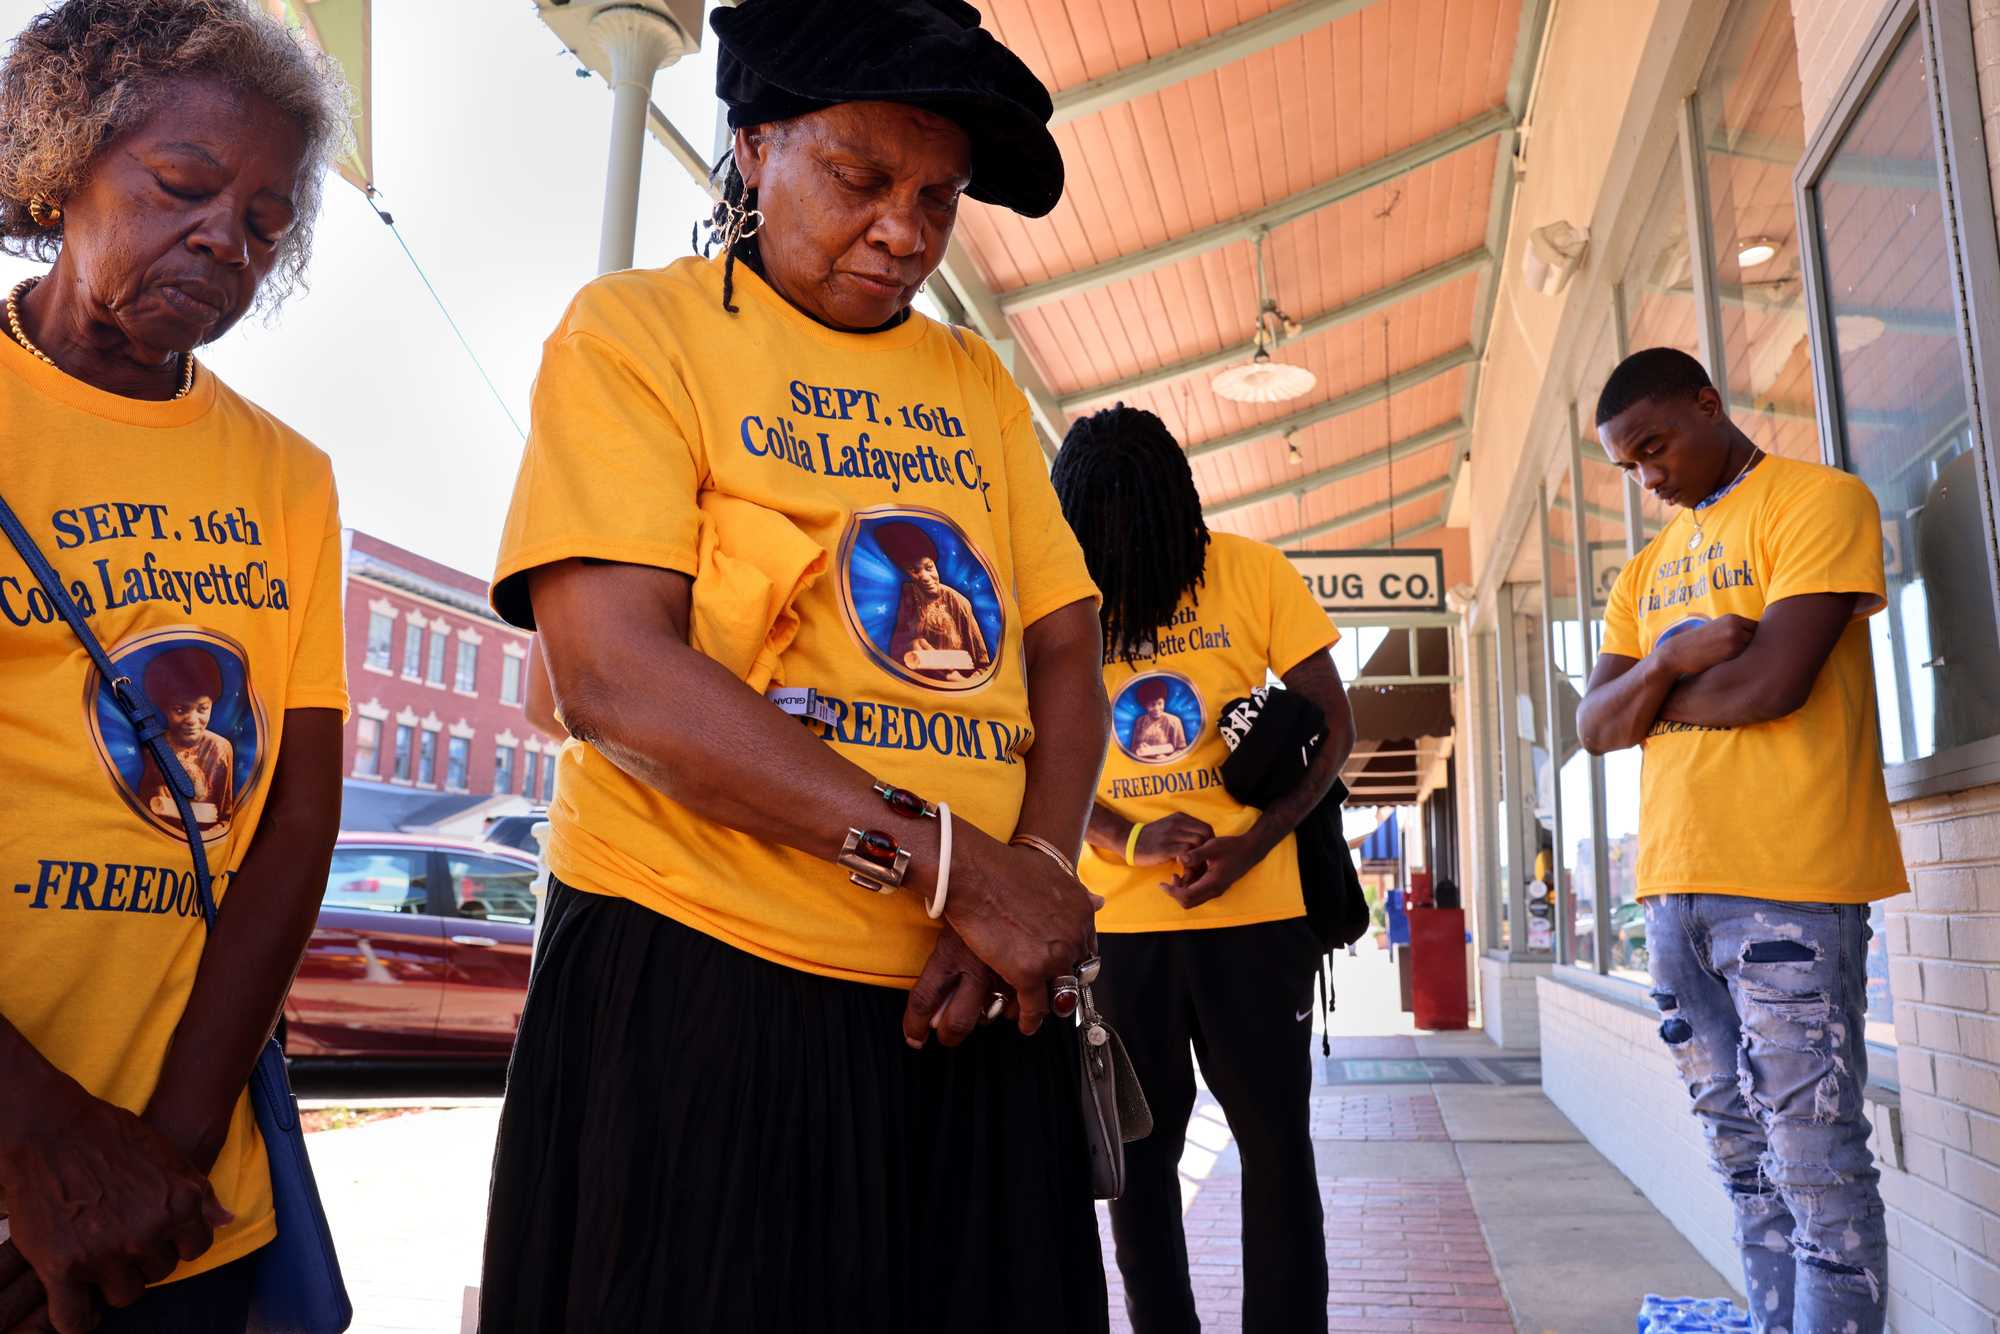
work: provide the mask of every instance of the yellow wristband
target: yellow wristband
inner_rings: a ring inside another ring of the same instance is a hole
[[[1125,859],[1128,864],[1135,864],[1136,847],[1141,832],[1146,826],[1146,822],[1135,822],[1132,826],[1128,835],[1125,848]]]

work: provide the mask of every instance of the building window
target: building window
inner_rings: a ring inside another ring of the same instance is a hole
[[[448,633],[445,629],[433,627],[431,631],[425,679],[427,684],[435,686],[443,686],[445,678],[445,663]]]
[[[437,787],[436,767],[438,732],[426,729],[422,732],[417,767],[417,780],[420,785]]]
[[[367,642],[364,664],[367,668],[386,673],[390,671],[390,661],[393,645],[395,619],[392,614],[370,611]]]
[[[496,747],[493,792],[498,795],[510,794],[512,788],[515,748],[506,746]]]
[[[447,771],[445,785],[449,791],[463,792],[469,790],[470,739],[461,737],[451,737],[447,745]]]
[[[393,776],[396,781],[408,783],[412,780],[412,750],[414,742],[414,727],[399,724],[396,730],[395,741]]]
[[[1893,789],[1958,772],[1961,787],[1968,767],[2000,760],[2000,634],[1996,634],[1994,558],[1982,510],[1977,424],[1957,330],[1959,300],[1971,298],[1955,278],[1955,252],[1967,252],[1973,229],[1958,229],[1939,187],[1939,156],[1922,24],[1910,24],[1886,52],[1878,76],[1803,171],[1802,202],[1818,245],[1815,333],[1821,335],[1835,460],[1868,483],[1881,506],[1888,606],[1871,620],[1882,745]],[[1961,145],[1969,170],[1985,171],[1982,151]],[[1969,310],[1967,322],[1992,321],[2000,312]],[[1981,221],[1989,264],[1993,237],[1989,217]]]
[[[546,756],[543,768],[541,791],[541,803],[547,805],[552,799],[557,766],[556,762],[557,756],[553,753]]]
[[[459,641],[454,687],[460,694],[475,694],[478,648],[476,644],[465,641]]]
[[[425,626],[420,622],[413,621],[406,624],[405,632],[402,674],[405,678],[413,680],[421,679],[421,668],[424,642]]]
[[[533,800],[537,787],[540,753],[529,749],[525,754],[521,794]]]
[[[353,772],[355,776],[373,778],[379,775],[379,754],[382,726],[378,719],[360,716],[356,721],[356,740]]]
[[[1699,358],[1699,315],[1693,287],[1693,258],[1691,254],[1683,178],[1675,160],[1663,172],[1645,216],[1636,246],[1621,281],[1619,295],[1624,317],[1624,346],[1629,352],[1654,347],[1672,347]],[[1670,517],[1664,504],[1648,490],[1640,492],[1643,535],[1650,539]],[[1595,396],[1587,403],[1594,428]]]
[[[509,654],[503,657],[503,672],[501,686],[501,699],[504,704],[517,705],[522,704],[523,658]]]
[[[1762,448],[1788,458],[1820,461],[1812,356],[1805,323],[1798,225],[1790,179],[1805,138],[1797,49],[1790,0],[1738,0],[1729,10],[1696,95],[1707,225],[1712,244],[1720,349],[1710,374],[1727,387],[1731,419]]]

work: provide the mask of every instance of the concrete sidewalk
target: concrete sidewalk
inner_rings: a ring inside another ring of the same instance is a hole
[[[1631,1329],[1643,1294],[1726,1296],[1730,1287],[1534,1086],[1487,1081],[1524,1070],[1477,1033],[1417,1035],[1395,1005],[1394,975],[1385,958],[1370,951],[1340,962],[1341,1009],[1330,1026],[1335,1059],[1323,1062],[1316,1047],[1313,1124],[1331,1278],[1329,1328],[1338,1331],[1463,1331],[1514,1328],[1537,1334],[1598,1334]],[[498,1112],[488,1101],[313,1135],[308,1139],[355,1304],[357,1334],[461,1330],[468,1287],[477,1283],[488,1174]],[[1182,1165],[1184,1207],[1193,1278],[1205,1330],[1226,1334],[1241,1330],[1240,1162],[1219,1105],[1204,1091],[1195,1112]],[[1333,1083],[1388,1071],[1436,1081],[1482,1075],[1482,1083]],[[1128,1330],[1102,1207],[1114,1331]]]

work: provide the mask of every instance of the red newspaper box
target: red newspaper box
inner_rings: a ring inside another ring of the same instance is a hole
[[[1469,1016],[1464,913],[1463,909],[1413,908],[1408,914],[1412,963],[1412,1013],[1417,1028],[1430,1030],[1460,1030],[1468,1027]]]

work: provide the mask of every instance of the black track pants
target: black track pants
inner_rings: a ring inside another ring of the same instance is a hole
[[[1119,1265],[1135,1334],[1186,1334],[1199,1328],[1190,1284],[1178,1168],[1196,1092],[1191,1054],[1225,1113],[1242,1161],[1243,1323],[1244,1334],[1323,1334],[1327,1327],[1327,1272],[1322,1211],[1309,1120],[1311,1023],[1319,945],[1303,918],[1249,926],[1099,936],[1104,978],[1093,990],[1101,1009],[1125,1042],[1156,1119],[1151,1137],[1127,1146],[1128,1190],[1111,1209]]]

